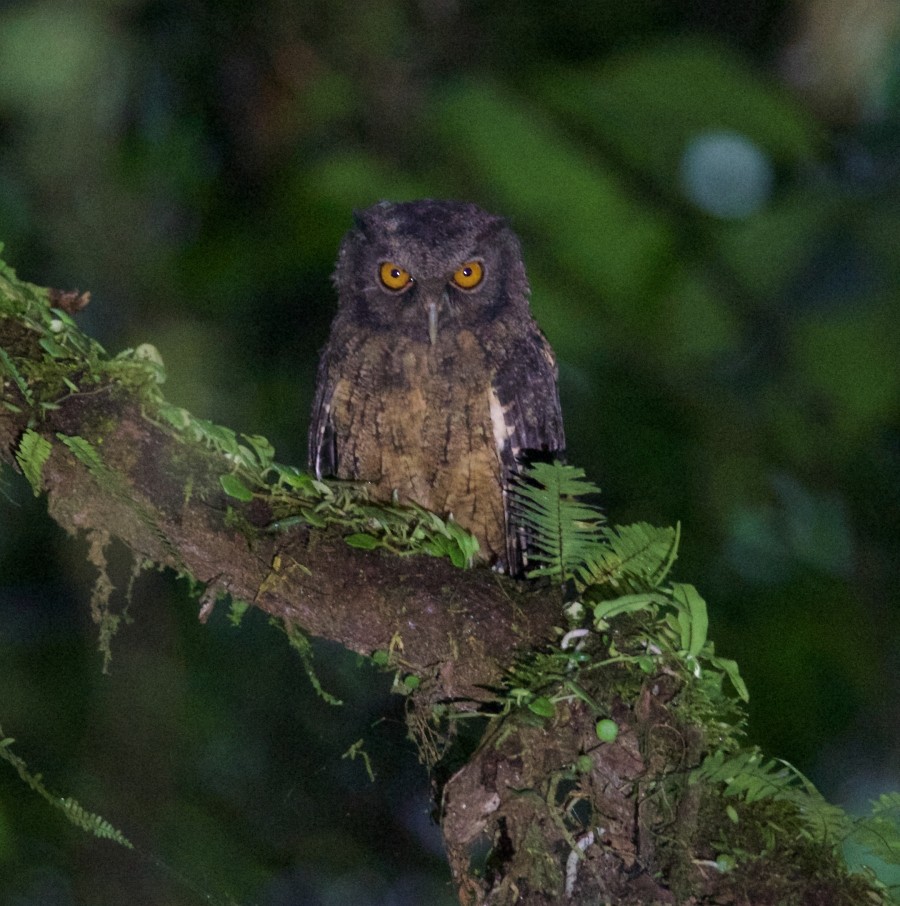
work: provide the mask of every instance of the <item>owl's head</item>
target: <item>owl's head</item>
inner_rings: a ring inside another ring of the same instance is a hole
[[[355,215],[355,225],[343,239],[334,277],[341,310],[371,327],[402,332],[411,338],[435,344],[443,330],[472,329],[505,316],[528,316],[528,287],[518,241],[503,219],[487,213],[472,203],[424,200],[405,203],[382,202]]]

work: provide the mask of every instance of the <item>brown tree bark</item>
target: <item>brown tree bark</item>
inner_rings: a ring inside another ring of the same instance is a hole
[[[70,533],[87,533],[97,559],[113,537],[127,545],[136,560],[172,568],[206,586],[201,616],[221,591],[248,602],[307,633],[333,640],[362,655],[388,650],[391,669],[417,675],[421,683],[410,695],[409,722],[432,774],[452,874],[463,904],[812,904],[880,902],[876,893],[845,869],[829,846],[786,841],[728,872],[718,869],[713,842],[729,828],[718,792],[686,781],[710,746],[699,726],[677,712],[681,680],[663,670],[650,675],[620,664],[596,671],[588,699],[568,691],[564,675],[548,681],[541,693],[557,700],[551,717],[513,706],[502,687],[508,668],[535,652],[558,648],[561,598],[555,589],[509,580],[484,569],[458,570],[445,559],[352,549],[337,528],[301,525],[287,532],[268,532],[275,515],[263,491],[244,504],[226,495],[218,478],[233,466],[222,454],[179,433],[158,418],[138,376],[129,381],[126,366],[106,370],[102,353],[48,352],[39,342],[48,335],[34,309],[38,292],[0,277],[0,460],[14,467],[26,428],[36,432],[52,446],[40,477],[51,516]],[[456,717],[481,710],[486,729],[459,767],[449,769],[448,751],[464,745],[454,732]],[[598,701],[620,729],[614,742],[600,742],[596,732],[597,713],[588,700]],[[60,437],[83,437],[102,457],[102,468],[80,459]],[[70,376],[71,387],[58,385],[60,369]]]

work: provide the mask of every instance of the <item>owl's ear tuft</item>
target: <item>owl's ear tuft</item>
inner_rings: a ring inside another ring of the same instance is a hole
[[[352,212],[352,219],[354,227],[359,230],[365,231],[367,225],[366,216],[367,211],[362,211],[355,209]]]
[[[370,209],[360,211],[355,209],[352,214],[353,228],[352,232],[368,236],[372,227],[371,221],[367,215],[371,213]]]
[[[353,209],[352,216],[354,226],[365,235],[369,235],[373,229],[379,233],[383,233],[385,226],[383,213],[394,205],[391,201],[382,200],[374,205],[363,210]]]
[[[509,231],[509,226],[505,218],[494,215],[488,215],[482,229],[476,235],[476,241],[480,243],[491,238],[501,232],[505,231]]]

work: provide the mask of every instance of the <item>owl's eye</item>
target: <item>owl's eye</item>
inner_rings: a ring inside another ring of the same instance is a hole
[[[477,261],[470,261],[461,266],[453,275],[453,282],[460,288],[469,290],[474,288],[482,281],[484,273],[483,267],[481,263]]]
[[[385,287],[393,291],[398,291],[404,289],[413,282],[413,278],[407,270],[392,262],[385,262],[380,265],[379,276],[382,283]]]

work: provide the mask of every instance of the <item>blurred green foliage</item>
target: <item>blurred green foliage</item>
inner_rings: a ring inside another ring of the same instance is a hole
[[[329,271],[352,210],[383,198],[458,197],[506,215],[522,238],[537,316],[558,353],[570,458],[603,487],[610,520],[684,524],[678,579],[695,583],[709,600],[716,649],[738,660],[751,692],[751,735],[769,752],[792,760],[831,794],[851,798],[899,762],[900,514],[900,191],[897,180],[900,104],[887,85],[878,118],[834,127],[779,84],[773,62],[784,34],[786,3],[755,3],[726,15],[724,4],[439,2],[179,3],[169,0],[8,2],[0,11],[0,234],[8,261],[35,283],[93,291],[81,322],[112,351],[150,340],[165,358],[170,401],[241,431],[270,437],[281,460],[302,463],[316,358],[335,306]],[[114,649],[113,675],[101,678],[87,611],[90,581],[78,543],[61,537],[21,479],[5,472],[0,513],[0,722],[32,769],[120,827],[144,855],[134,857],[67,829],[0,771],[0,899],[14,903],[145,902],[366,903],[453,902],[419,774],[402,732],[401,707],[367,669],[330,648],[317,650],[317,669],[347,705],[331,710],[316,698],[282,638],[250,614],[236,631],[222,615],[198,628],[184,590],[163,576],[144,581]],[[717,217],[704,208],[698,178],[712,191],[755,199],[751,213]],[[755,183],[728,152],[736,139],[755,154],[769,178]],[[379,784],[370,787],[361,763],[339,758],[364,733]],[[686,176],[685,157],[702,142],[716,167]],[[900,73],[896,40],[886,70]]]

